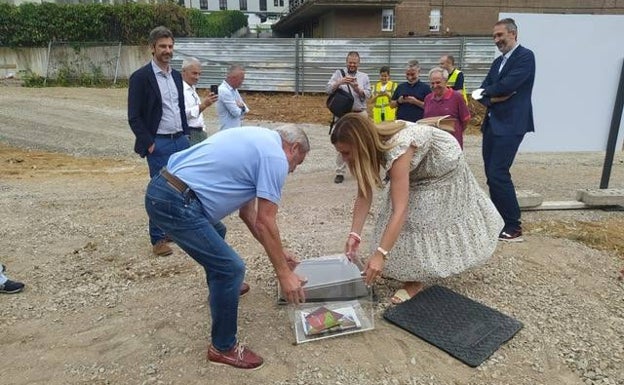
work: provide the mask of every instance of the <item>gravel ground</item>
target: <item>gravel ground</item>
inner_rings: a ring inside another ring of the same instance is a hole
[[[485,266],[438,283],[519,319],[525,327],[480,367],[470,368],[427,343],[383,321],[381,316],[397,283],[384,281],[378,285],[379,303],[375,305],[376,327],[373,331],[295,346],[287,308],[275,305],[275,279],[265,254],[236,217],[227,218],[228,239],[245,259],[252,291],[240,302],[239,337],[266,358],[265,368],[250,373],[208,365],[204,357],[210,328],[205,285],[201,269],[176,246],[173,256],[151,257],[142,200],[148,172],[145,162],[132,154],[132,137],[125,120],[125,90],[45,89],[4,88],[0,96],[0,143],[22,148],[0,147],[0,260],[8,266],[8,276],[26,282],[25,293],[0,296],[0,374],[1,384],[194,384],[198,383],[303,385],[308,384],[624,384],[624,284],[615,277],[623,262],[617,255],[594,250],[574,241],[530,233],[523,244],[502,244]],[[306,161],[287,181],[279,222],[283,240],[302,259],[339,252],[348,231],[355,184],[350,177],[341,185],[332,184],[333,150],[328,143],[325,126],[304,124],[314,148]],[[512,171],[518,188],[536,190],[548,200],[573,200],[576,189],[598,186],[604,153],[574,154],[520,154]],[[525,212],[522,216],[527,223],[564,219],[600,221],[622,218],[623,213],[591,210]],[[466,138],[466,156],[478,179],[484,181],[478,136]],[[624,155],[617,153],[610,186],[624,188]],[[252,122],[270,126],[276,123]]]

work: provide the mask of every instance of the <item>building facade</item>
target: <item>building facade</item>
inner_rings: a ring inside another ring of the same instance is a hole
[[[224,10],[235,10],[243,12],[247,17],[250,30],[255,31],[255,30],[264,28],[270,31],[271,25],[278,21],[283,16],[288,13],[289,5],[289,0],[181,0],[180,4],[188,8],[193,8],[208,12],[214,12]]]
[[[492,26],[497,20],[500,12],[526,13],[581,14],[624,14],[624,0],[470,0],[384,0],[380,1],[358,0],[333,1],[329,0],[290,0],[289,14],[273,25],[273,30],[279,36],[293,36],[297,34],[304,37],[319,38],[395,37],[424,36],[482,36],[490,34]]]

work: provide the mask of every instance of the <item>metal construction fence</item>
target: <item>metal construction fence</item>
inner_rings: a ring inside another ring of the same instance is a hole
[[[495,55],[496,50],[491,38],[469,37],[447,38],[325,39],[290,38],[232,39],[176,39],[173,66],[179,69],[185,57],[195,57],[203,63],[202,74],[198,88],[208,88],[212,84],[220,84],[225,77],[229,65],[236,63],[244,66],[246,70],[246,79],[241,89],[251,91],[274,91],[304,93],[324,92],[326,83],[334,71],[345,66],[346,54],[350,51],[358,51],[361,58],[360,70],[369,74],[372,83],[378,80],[379,68],[385,65],[390,66],[392,78],[396,81],[404,81],[404,70],[408,60],[417,59],[421,65],[421,77],[425,78],[428,70],[437,65],[441,55],[449,54],[455,56],[457,66],[464,72],[466,87],[469,91],[478,87],[484,78]]]

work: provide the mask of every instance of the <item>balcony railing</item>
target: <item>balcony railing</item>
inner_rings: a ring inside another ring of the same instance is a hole
[[[289,5],[289,13],[291,13],[306,3],[307,3],[313,0],[290,0]],[[384,0],[372,1],[369,0],[362,3],[377,3],[377,5],[383,5],[384,3],[395,4],[398,2],[395,0]],[[336,0],[336,4],[340,4],[340,1]]]

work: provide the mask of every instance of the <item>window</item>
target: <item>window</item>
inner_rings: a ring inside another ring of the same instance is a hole
[[[274,0],[274,6],[276,7],[280,6],[278,7],[284,7],[284,0]]]
[[[259,5],[260,11],[267,11],[267,0],[260,0]]]
[[[205,10],[209,9],[208,8],[208,0],[200,0],[200,9]]]
[[[440,9],[431,9],[430,14],[430,19],[429,28],[430,32],[438,32],[440,31],[440,27],[441,15]]]
[[[279,4],[279,0],[274,0],[274,5],[276,8]]]
[[[244,11],[242,10],[247,10],[247,0],[239,0],[239,10]]]
[[[394,9],[386,9],[382,10],[382,31],[393,31],[394,29]]]
[[[227,0],[219,0],[219,9],[222,10],[227,10]]]

